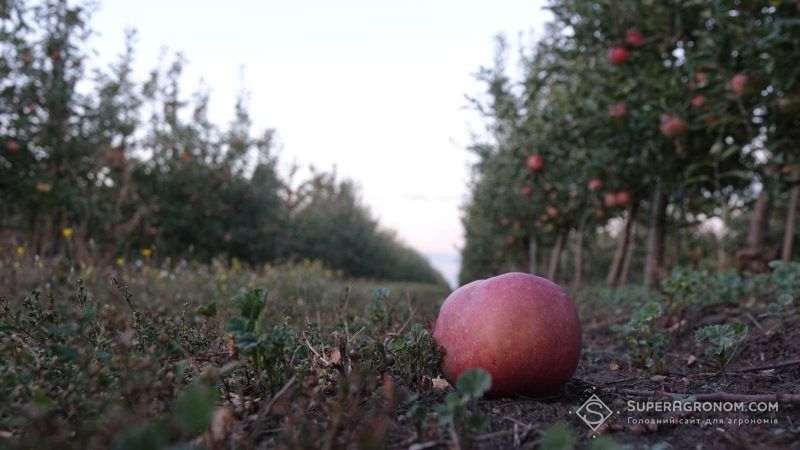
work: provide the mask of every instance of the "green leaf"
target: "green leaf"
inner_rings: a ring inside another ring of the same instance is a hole
[[[492,383],[490,374],[486,370],[479,368],[474,368],[463,372],[459,377],[456,383],[456,388],[461,392],[473,398],[478,398],[491,388]]]
[[[251,321],[257,319],[265,307],[268,294],[267,290],[262,288],[258,288],[249,291],[236,297],[234,300],[235,304],[240,308],[240,316],[245,318]]]
[[[573,449],[573,435],[571,429],[565,424],[560,422],[550,426],[542,432],[539,438],[539,444],[538,448],[541,450],[569,450]]]
[[[622,450],[628,447],[622,445],[607,436],[601,436],[597,438],[592,440],[586,448],[589,450]],[[652,450],[656,450],[654,447]]]
[[[163,448],[166,440],[166,433],[160,426],[153,424],[142,425],[142,423],[129,427],[121,433],[112,446],[112,450],[158,450]]]
[[[196,309],[198,314],[208,317],[215,317],[217,313],[217,302],[212,302],[206,305],[202,305]]]
[[[204,384],[200,383],[193,383],[185,388],[176,401],[175,410],[175,415],[180,424],[192,432],[200,432],[208,428],[211,423],[213,411],[216,405],[218,395],[215,390]]]

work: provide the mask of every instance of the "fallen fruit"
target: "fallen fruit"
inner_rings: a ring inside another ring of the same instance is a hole
[[[513,395],[543,396],[556,393],[572,376],[580,359],[582,332],[575,306],[560,287],[547,279],[524,273],[507,273],[496,277],[472,282],[454,291],[443,303],[436,321],[433,334],[436,341],[445,351],[441,369],[445,377],[452,385],[464,371],[473,368],[483,368],[491,374],[493,384],[487,396],[493,397]]]

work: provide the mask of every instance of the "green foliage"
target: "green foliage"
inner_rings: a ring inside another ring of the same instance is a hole
[[[668,344],[668,337],[656,331],[654,322],[664,314],[664,310],[660,303],[651,300],[634,310],[628,323],[622,327],[617,327],[617,331],[623,336],[635,358],[647,368],[653,371],[660,371],[663,366],[663,360]]]
[[[722,373],[725,373],[726,368],[733,359],[740,345],[746,338],[748,331],[747,326],[739,322],[734,322],[726,324],[706,326],[695,331],[694,340],[699,343],[706,342],[706,354],[710,357],[714,358]]]
[[[182,426],[191,432],[196,433],[200,432],[208,428],[211,424],[212,414],[217,402],[218,394],[215,390],[202,383],[193,383],[186,387],[178,397],[175,404],[175,416]]]
[[[255,372],[258,378],[263,377],[263,383],[267,388],[276,390],[283,386],[291,376],[296,368],[291,363],[295,354],[304,348],[300,343],[297,329],[286,324],[273,325],[271,332],[262,321],[261,317],[267,302],[268,291],[264,289],[252,289],[234,298],[234,303],[239,309],[238,315],[231,317],[225,329],[229,334],[235,338],[237,349],[252,359]]]
[[[559,422],[549,426],[549,427],[542,432],[538,439],[538,448],[542,450],[570,450],[574,448],[574,437],[571,429],[566,423]]]
[[[491,375],[483,369],[477,368],[467,370],[460,375],[456,383],[458,392],[448,392],[444,403],[437,406],[436,411],[440,427],[450,433],[452,438],[457,441],[467,439],[470,433],[482,431],[487,423],[486,416],[479,412],[470,412],[468,406],[479,398],[491,388]]]
[[[767,294],[771,299],[768,306],[769,312],[776,315],[788,313],[789,309],[800,295],[800,263],[796,262],[771,261],[769,265],[773,271],[768,284]]]

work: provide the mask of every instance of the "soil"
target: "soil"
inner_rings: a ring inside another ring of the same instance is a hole
[[[546,399],[517,398],[479,401],[477,407],[489,418],[489,425],[483,433],[471,436],[461,446],[482,449],[536,448],[539,433],[555,422],[567,423],[573,432],[576,448],[583,448],[599,434],[634,449],[651,448],[660,443],[671,449],[800,449],[800,400],[779,403],[778,411],[762,412],[630,412],[625,409],[629,400],[643,402],[657,398],[642,391],[666,392],[684,394],[730,393],[735,394],[800,394],[800,318],[796,314],[788,320],[737,308],[729,308],[703,314],[672,326],[669,332],[673,344],[665,359],[665,366],[657,374],[631,362],[626,344],[611,328],[609,321],[594,321],[584,327],[584,355],[573,379],[559,395]],[[748,325],[749,333],[736,358],[722,376],[714,362],[703,353],[703,347],[692,340],[692,331],[703,324],[724,322],[736,319]],[[419,438],[399,409],[395,422],[401,425],[392,434],[390,447],[423,449],[452,448],[454,443],[437,430],[435,418],[429,418],[426,436]],[[595,433],[574,413],[594,393],[615,412]],[[421,396],[432,411],[435,405],[443,401],[445,391],[432,391]],[[682,419],[684,423],[641,424],[640,419],[668,419]],[[783,367],[752,369],[784,363]]]

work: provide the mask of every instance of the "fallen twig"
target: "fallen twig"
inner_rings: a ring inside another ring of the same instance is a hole
[[[750,368],[740,369],[733,372],[737,373],[752,372],[771,369],[778,368],[787,367],[795,365],[800,365],[800,358],[788,361],[774,363]]]

